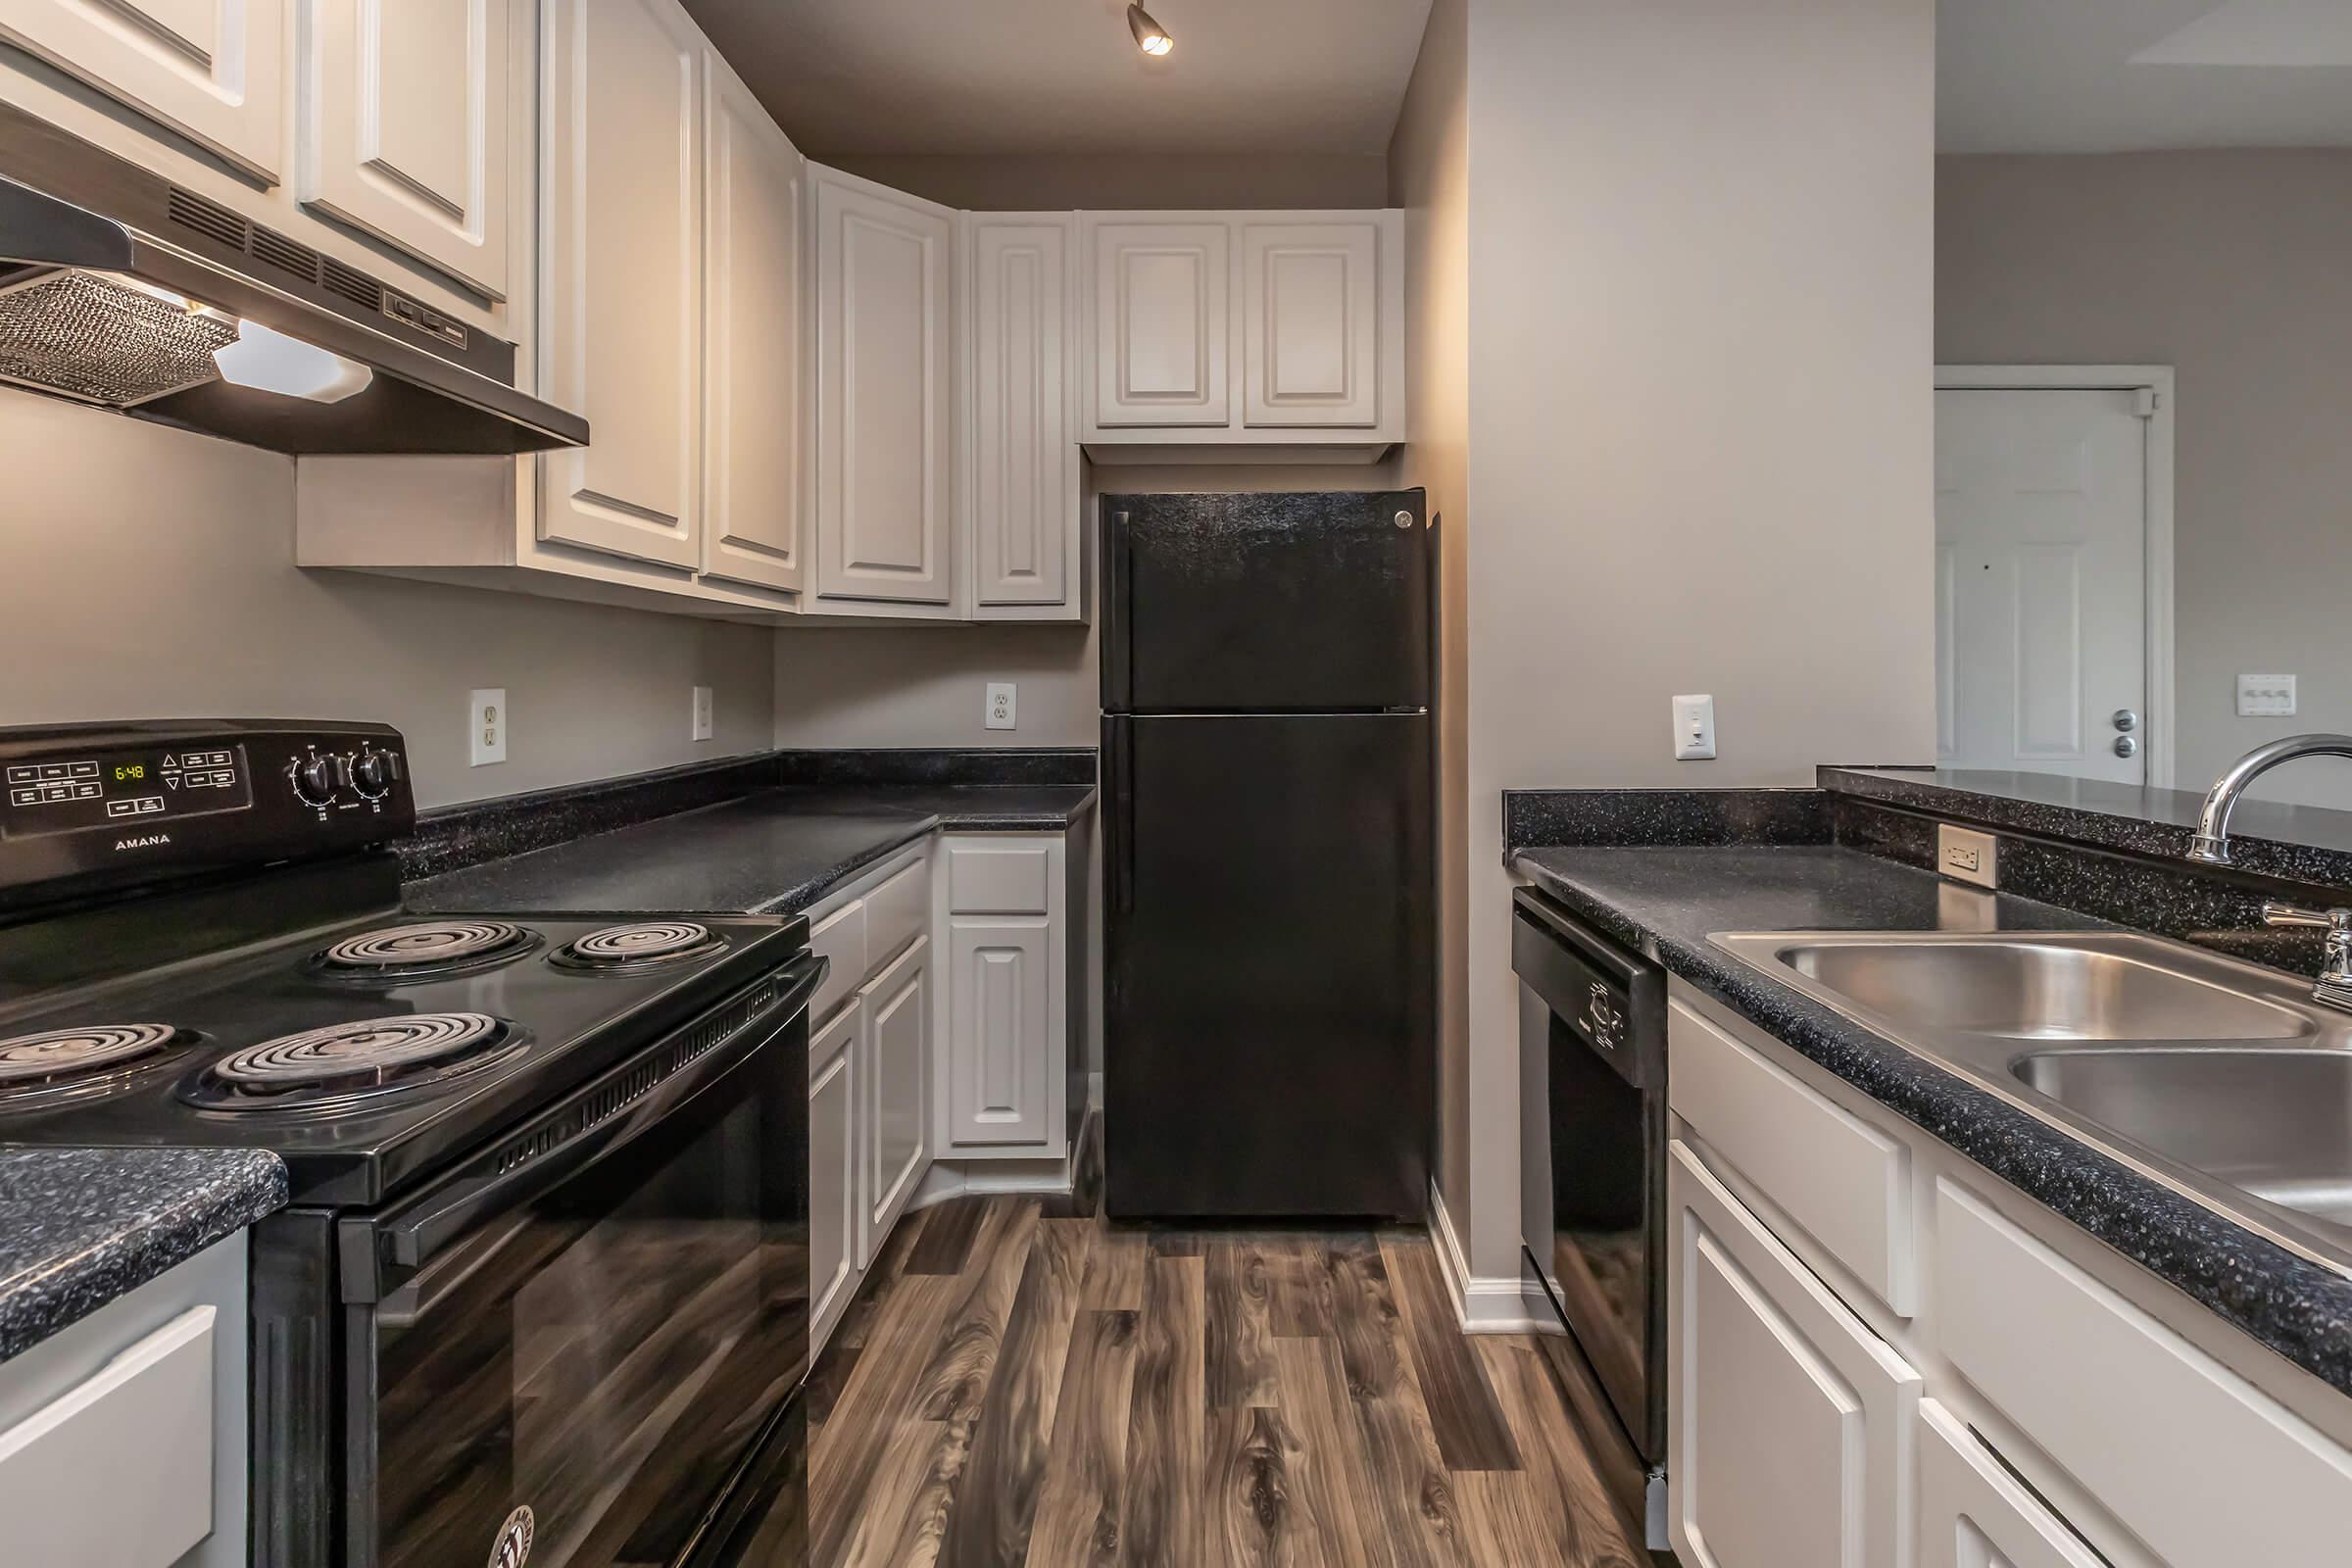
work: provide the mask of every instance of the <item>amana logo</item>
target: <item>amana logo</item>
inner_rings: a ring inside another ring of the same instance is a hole
[[[114,851],[120,852],[171,844],[172,840],[169,834],[162,832],[120,839],[114,844]]]

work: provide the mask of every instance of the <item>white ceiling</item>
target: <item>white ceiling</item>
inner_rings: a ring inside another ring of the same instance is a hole
[[[1152,60],[1136,47],[1125,19],[1125,0],[686,0],[687,8],[803,150],[816,155],[1110,153],[1126,151],[1384,153],[1418,51],[1431,0],[1157,0],[1147,7],[1176,40],[1169,56]]]
[[[2102,152],[2198,147],[2352,145],[2352,0],[1941,0],[1937,10],[1937,147],[1949,152]]]

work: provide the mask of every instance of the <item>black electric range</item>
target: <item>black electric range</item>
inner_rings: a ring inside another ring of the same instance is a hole
[[[69,1146],[228,1145],[272,1151],[288,1165],[293,1205],[255,1228],[252,1246],[252,1562],[259,1568],[716,1563],[750,1518],[780,1505],[800,1461],[797,1394],[808,1363],[807,1006],[823,970],[799,917],[405,913],[386,841],[414,825],[404,746],[383,726],[214,721],[0,732],[9,800],[0,819],[0,1142]]]

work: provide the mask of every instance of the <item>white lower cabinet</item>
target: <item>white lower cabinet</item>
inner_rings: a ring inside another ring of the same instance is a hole
[[[858,1073],[860,1052],[856,1048],[863,1013],[854,998],[813,1033],[810,1046],[809,1129],[809,1263],[811,1339],[820,1344],[853,1297],[859,1275],[861,1206],[858,1196]]]
[[[1984,1448],[1960,1419],[1935,1399],[1921,1401],[1919,1429],[1919,1486],[1920,1548],[1916,1568],[2108,1568],[2088,1549]]]
[[[1056,834],[961,834],[945,836],[937,881],[935,926],[943,932],[948,972],[942,1003],[938,1139],[943,1153],[973,1159],[1058,1158],[1067,1152],[1068,930],[1065,842]]]
[[[868,1266],[923,1176],[930,1161],[928,1101],[930,1070],[930,940],[922,936],[859,993],[867,1084],[865,1221],[859,1267]]]
[[[1877,1568],[1901,1561],[1920,1376],[1849,1312],[1678,1141],[1669,1150],[1670,1242],[1669,1370],[1673,1545],[1688,1568]]]

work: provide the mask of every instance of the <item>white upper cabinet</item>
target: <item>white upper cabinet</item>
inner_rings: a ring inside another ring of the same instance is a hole
[[[1379,307],[1380,230],[1377,220],[1243,226],[1240,246],[1244,318],[1244,423],[1257,427],[1373,427],[1379,417]]]
[[[969,220],[967,314],[971,379],[967,429],[972,447],[969,521],[973,614],[984,618],[1006,607],[1021,612],[1059,606],[1076,615],[1081,505],[1080,454],[1074,417],[1074,292],[1070,284],[1076,226],[1068,215],[975,214]]]
[[[272,185],[281,179],[287,0],[0,0],[0,38],[24,48]]]
[[[954,469],[956,403],[954,317],[956,218],[955,211],[816,166],[809,174],[814,196],[816,290],[816,508],[817,591],[823,597],[906,606],[943,616],[953,611],[956,585]]]
[[[544,16],[542,393],[590,420],[592,445],[544,458],[539,538],[670,566],[698,567],[702,404],[702,239],[699,102],[704,40],[674,0],[548,0]]]
[[[707,114],[706,342],[704,576],[791,592],[803,587],[805,351],[803,300],[805,163],[732,71],[711,55]]]
[[[307,205],[367,231],[493,299],[509,292],[508,129],[510,6],[525,0],[299,0],[301,90],[299,198]]]
[[[1093,228],[1095,368],[1094,424],[1104,427],[1222,427],[1230,422],[1229,349],[1230,226],[1224,222],[1103,221]]]

